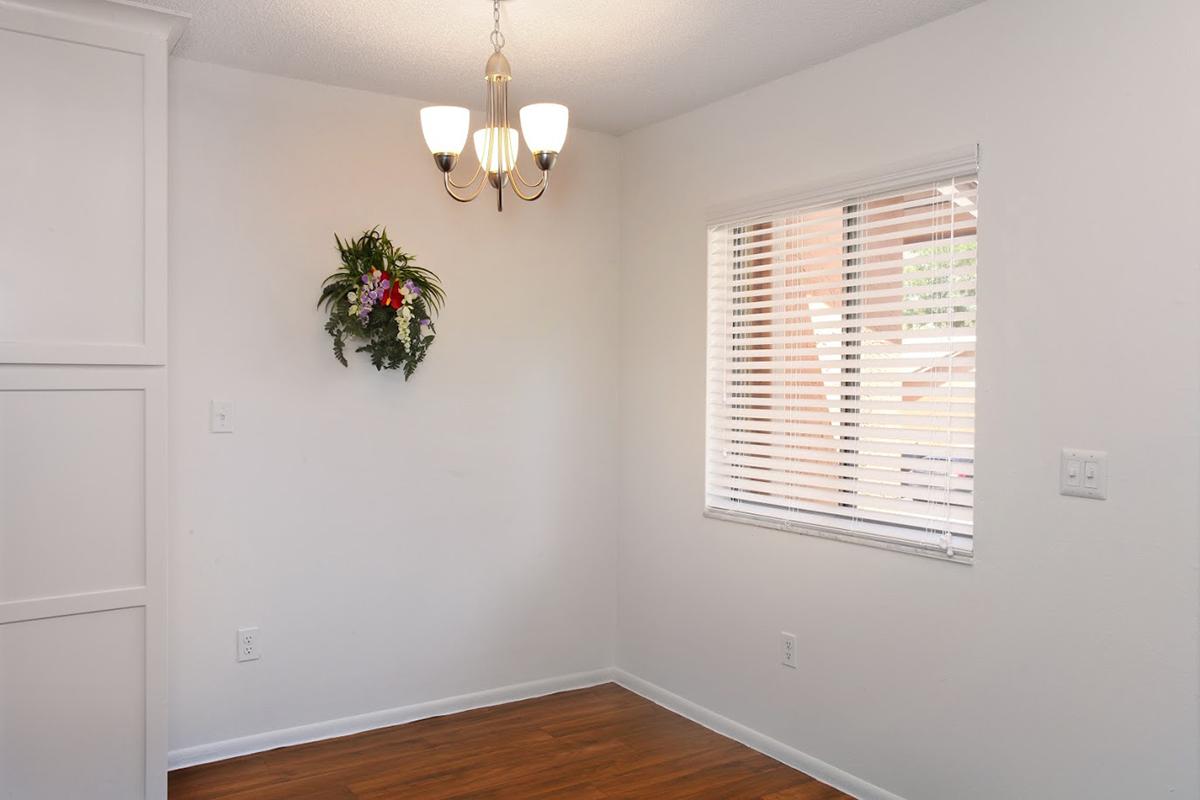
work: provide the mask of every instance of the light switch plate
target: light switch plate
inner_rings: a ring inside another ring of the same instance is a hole
[[[210,432],[215,433],[233,433],[233,406],[232,402],[226,401],[219,401],[213,400],[210,405]]]
[[[1063,447],[1060,459],[1060,494],[1064,495],[1103,500],[1107,498],[1107,488],[1108,476],[1106,452]]]

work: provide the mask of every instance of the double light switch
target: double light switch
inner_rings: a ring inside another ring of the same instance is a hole
[[[1067,448],[1062,449],[1060,465],[1060,494],[1095,499],[1107,499],[1107,456],[1105,452]]]

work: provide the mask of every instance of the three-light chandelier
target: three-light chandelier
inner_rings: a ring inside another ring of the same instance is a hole
[[[478,165],[472,178],[461,185],[451,177],[465,144],[470,125],[470,113],[467,108],[454,106],[432,106],[421,109],[422,130],[437,167],[443,174],[445,190],[455,200],[466,203],[478,197],[487,184],[497,190],[497,211],[503,211],[503,189],[508,185],[521,200],[533,201],[541,197],[548,185],[549,173],[555,164],[566,137],[568,122],[568,107],[553,103],[536,103],[520,108],[520,124],[535,165],[541,174],[540,179],[531,183],[523,177],[518,167],[519,133],[508,124],[508,85],[512,78],[510,63],[502,52],[506,40],[500,30],[500,0],[492,0],[494,27],[490,37],[494,50],[486,63],[485,126],[474,132],[473,139]]]

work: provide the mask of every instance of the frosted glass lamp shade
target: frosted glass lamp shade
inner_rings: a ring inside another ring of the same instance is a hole
[[[460,155],[464,147],[469,129],[469,110],[463,107],[447,106],[429,106],[421,109],[420,114],[423,134],[430,152],[434,154],[447,154]]]
[[[519,145],[519,135],[517,130],[511,127],[506,129],[494,128],[486,128],[478,130],[473,135],[476,154],[480,162],[489,173],[499,173],[503,164],[505,170],[512,167],[515,161]],[[508,151],[502,163],[501,157],[502,153],[503,131],[507,131],[507,139]]]
[[[522,107],[520,111],[521,124],[527,145],[532,153],[546,152],[560,154],[567,134],[569,113],[566,106],[554,103],[538,103]]]

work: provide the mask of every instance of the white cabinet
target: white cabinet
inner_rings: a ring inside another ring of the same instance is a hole
[[[183,19],[126,5],[72,0],[0,0],[0,800],[123,800],[166,797],[166,434],[167,224],[166,220],[167,54]]]

